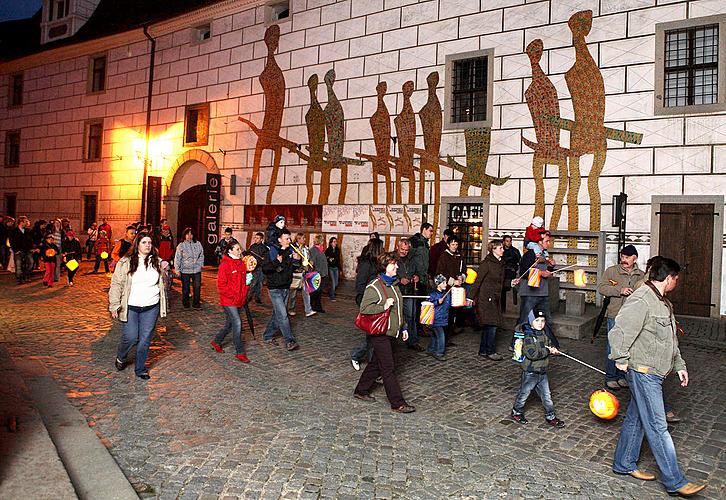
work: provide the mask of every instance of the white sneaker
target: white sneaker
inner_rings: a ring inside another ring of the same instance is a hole
[[[295,316],[296,314],[296,312],[294,311],[288,311],[288,315],[291,316]]]
[[[353,367],[356,371],[360,371],[360,363],[357,361],[353,359],[351,359],[351,362]]]
[[[318,313],[315,311],[311,311],[307,313],[306,312],[306,317],[310,317],[315,315],[316,314]]]

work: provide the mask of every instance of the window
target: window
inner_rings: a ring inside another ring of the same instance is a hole
[[[82,219],[82,224],[81,229],[84,230],[89,228],[93,222],[96,222],[97,216],[97,193],[91,194],[82,194],[82,204],[83,208]]]
[[[283,1],[272,1],[265,6],[265,24],[268,25],[289,20],[291,15],[289,0]]]
[[[49,0],[48,21],[52,21],[61,19],[68,16],[69,12],[70,0]]]
[[[726,82],[724,75],[726,68],[726,15],[719,15],[660,24],[656,26],[656,77],[655,114],[676,114],[696,112],[708,112],[726,109]]]
[[[185,125],[184,146],[199,146],[208,144],[209,112],[209,103],[187,106],[185,117]]]
[[[494,52],[492,48],[484,50],[446,56],[445,115],[444,129],[455,129],[491,126],[492,120],[492,100],[493,68]]]
[[[5,152],[5,166],[18,166],[20,163],[20,131],[6,131]]]
[[[5,193],[5,215],[12,217],[16,217],[17,207],[17,197],[15,193]]]
[[[103,121],[101,120],[86,121],[84,143],[84,150],[83,161],[100,161],[102,157],[103,133]]]
[[[9,92],[10,92],[8,104],[11,106],[17,106],[22,105],[23,91],[23,73],[10,76]]]
[[[90,58],[89,67],[88,92],[91,93],[101,92],[105,91],[106,71],[106,65],[107,59],[105,55],[95,56]]]
[[[211,39],[211,26],[208,22],[207,24],[202,25],[192,28],[192,43],[200,43]]]

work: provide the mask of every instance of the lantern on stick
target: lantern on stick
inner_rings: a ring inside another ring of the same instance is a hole
[[[101,252],[100,257],[104,260],[108,258],[109,256],[109,254],[108,253],[104,251],[105,252]]]
[[[66,267],[71,271],[75,271],[79,266],[78,260],[72,259],[66,263]]]
[[[573,273],[574,283],[576,287],[582,288],[586,287],[587,283],[587,276],[584,269],[575,269]]]
[[[477,276],[477,272],[470,268],[467,268],[466,273],[465,283],[469,284],[473,284],[476,280]]]
[[[257,260],[254,256],[250,255],[245,255],[242,259],[248,272],[254,271],[257,266]]]
[[[593,392],[590,398],[589,407],[592,413],[599,418],[605,420],[611,420],[617,416],[619,407],[619,401],[613,394],[605,390],[598,390]]]

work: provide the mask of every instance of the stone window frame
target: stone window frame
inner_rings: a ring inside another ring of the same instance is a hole
[[[88,64],[87,87],[87,94],[92,95],[102,94],[106,92],[108,76],[108,57],[107,53],[97,53],[88,57],[89,64]],[[101,59],[105,59],[103,81],[103,87],[99,89],[94,89],[95,62]]]
[[[191,147],[204,146],[208,145],[209,139],[210,105],[208,102],[185,106],[185,113],[183,135],[183,143],[184,147]],[[195,111],[199,112],[197,119],[197,125],[196,130],[197,136],[195,141],[188,141],[188,131],[187,129],[191,111]]]
[[[283,24],[291,21],[292,17],[292,5],[290,0],[270,0],[264,7],[264,24],[266,27],[274,24]],[[286,6],[288,11],[288,16],[284,18],[277,17],[278,13],[276,11],[281,8],[285,8]]]
[[[17,192],[5,192],[3,198],[3,213],[10,217],[17,218]],[[13,203],[15,208],[14,210],[10,210],[10,199],[13,199]]]
[[[478,50],[452,54],[447,54],[445,58],[445,80],[444,121],[443,130],[459,130],[471,128],[486,127],[491,127],[493,122],[493,95],[495,48],[486,48]],[[486,119],[477,121],[465,122],[452,122],[453,92],[453,67],[455,62],[461,60],[478,58],[481,57],[487,57],[487,74]]]
[[[104,118],[99,118],[97,119],[90,119],[85,121],[84,126],[84,133],[82,161],[85,163],[98,162],[102,161],[103,157],[103,145],[104,123]],[[91,127],[95,125],[100,125],[101,127],[99,150],[98,157],[90,157],[90,137]]]
[[[8,108],[20,107],[23,103],[24,81],[24,75],[22,71],[17,73],[13,73],[9,75],[8,88]],[[16,94],[15,87],[16,87],[15,82],[19,76],[21,80],[20,87],[20,92]],[[17,96],[17,102],[15,102]]]
[[[196,24],[190,30],[190,41],[191,45],[200,45],[209,42],[212,38],[213,35],[212,30],[212,25],[211,21]],[[207,32],[208,36],[204,37],[203,38],[202,34]]]
[[[726,13],[716,15],[659,23],[655,27],[655,68],[654,115],[676,115],[706,113],[722,111],[726,110]],[[717,102],[713,104],[704,104],[666,107],[664,103],[665,63],[664,57],[665,49],[665,32],[670,31],[708,25],[717,24],[719,28],[718,63],[718,93]]]
[[[5,142],[3,162],[6,168],[14,168],[20,166],[21,140],[21,131],[18,129],[14,129],[12,130],[7,130],[5,134]],[[10,140],[12,135],[16,135],[18,144],[17,153],[17,161],[11,161],[10,156],[11,155],[10,148]]]

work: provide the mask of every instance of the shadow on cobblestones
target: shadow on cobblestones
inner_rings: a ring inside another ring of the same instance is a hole
[[[121,329],[106,313],[108,278],[102,275],[80,276],[73,288],[42,289],[39,283],[15,287],[6,273],[0,276],[0,339],[14,357],[32,357],[43,362],[96,431],[112,444],[111,453],[133,483],[150,483],[159,498],[241,497],[248,498],[468,498],[513,497],[662,498],[661,485],[614,476],[609,468],[621,421],[600,422],[587,410],[588,395],[602,384],[600,376],[561,357],[551,363],[551,385],[558,416],[567,422],[567,428],[555,431],[545,426],[540,402],[533,395],[526,408],[530,423],[525,429],[506,419],[518,387],[520,368],[510,361],[494,362],[477,358],[478,335],[462,333],[444,363],[401,347],[397,348],[397,368],[406,399],[417,406],[418,412],[407,416],[390,413],[383,389],[375,391],[376,403],[362,403],[350,397],[358,375],[348,361],[348,352],[362,337],[352,324],[356,308],[351,299],[325,304],[328,313],[306,319],[300,310],[292,321],[301,349],[290,354],[281,346],[266,346],[259,340],[269,315],[267,305],[252,305],[257,339],[251,339],[244,323],[250,365],[235,361],[230,343],[223,355],[213,351],[208,343],[224,321],[216,300],[214,274],[205,272],[202,310],[182,309],[176,287],[170,315],[159,323],[150,358],[152,379],[145,383],[134,378],[132,369],[117,373],[112,364]],[[685,421],[672,429],[681,464],[691,480],[709,479],[708,498],[723,497],[726,478],[726,413],[722,397],[725,371],[723,343],[702,327],[708,343],[684,342],[683,350],[693,382],[686,390],[669,381],[666,394]],[[603,362],[604,340],[594,343],[563,340],[563,349],[599,367]],[[646,470],[657,471],[650,453],[644,449],[641,464]],[[627,406],[627,390],[618,392],[622,410]],[[507,335],[500,335],[500,352],[506,352]]]

